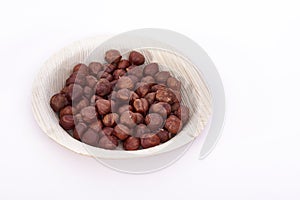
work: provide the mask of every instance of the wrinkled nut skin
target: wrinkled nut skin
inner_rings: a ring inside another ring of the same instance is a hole
[[[161,83],[165,84],[166,83],[168,78],[171,76],[169,72],[167,71],[162,71],[158,72],[155,76],[155,80],[159,83]]]
[[[83,108],[80,113],[82,117],[83,121],[88,122],[86,123],[91,123],[97,120],[97,114],[96,110],[94,106],[90,106]]]
[[[71,106],[68,106],[64,107],[64,108],[60,110],[59,114],[60,118],[65,115],[73,115],[73,110],[74,110]]]
[[[149,84],[145,84],[145,83],[143,84],[137,84],[139,85],[136,90],[136,92],[139,96],[139,97],[143,98],[141,97],[145,97],[145,95],[149,92],[150,88]]]
[[[73,129],[75,125],[73,115],[65,115],[61,117],[59,121],[59,123],[63,129],[67,130],[71,130]]]
[[[130,62],[129,61],[124,59],[125,60],[121,60],[118,64],[117,67],[120,69],[125,69],[129,67],[130,66]]]
[[[98,73],[102,70],[103,70],[103,65],[101,63],[97,62],[91,62],[88,67],[89,69],[90,74],[95,75],[93,76],[97,76]]]
[[[167,86],[172,89],[178,91],[181,89],[181,82],[175,78],[173,77],[169,77],[167,80]]]
[[[96,133],[100,134],[102,131],[103,124],[102,123],[100,120],[98,120],[94,122],[89,125],[89,129],[90,128],[96,132]]]
[[[186,124],[189,118],[189,108],[183,105],[180,105],[180,106],[177,111],[174,112],[175,115],[180,119],[181,119],[182,123],[185,124]]]
[[[129,101],[131,97],[131,91],[126,88],[124,88],[119,90],[118,89],[116,96],[117,99],[121,101]]]
[[[110,82],[106,79],[103,79],[103,78],[99,80],[96,86],[96,94],[100,96],[104,96],[110,93],[112,90]]]
[[[163,102],[159,102],[155,104],[152,104],[149,111],[151,113],[156,113],[160,114],[163,118],[166,118],[171,112],[171,108],[170,104]]]
[[[117,124],[119,119],[119,115],[115,113],[110,113],[104,116],[102,121],[104,125],[108,127],[112,127],[116,125]]]
[[[126,150],[138,150],[140,146],[140,139],[132,136],[129,137],[125,140],[123,144],[123,148]]]
[[[113,135],[103,135],[105,136],[101,137],[98,143],[98,147],[110,150],[115,150],[118,145],[118,139]]]
[[[55,111],[53,112],[58,112],[67,105],[68,105],[68,101],[65,95],[60,93],[53,95],[50,100],[50,104],[51,108]]]
[[[141,141],[141,146],[144,148],[148,148],[156,146],[160,144],[160,138],[155,134],[147,133],[143,135],[142,134]]]
[[[146,114],[149,108],[149,106],[148,101],[144,98],[140,98],[142,99],[137,99],[133,102],[133,106],[136,112],[143,114]]]
[[[130,105],[124,105],[118,108],[118,114],[120,114],[120,116],[123,112],[128,111],[133,111],[133,107]]]
[[[114,79],[118,79],[126,74],[126,71],[122,69],[118,69],[113,72],[113,77]]]
[[[161,115],[160,115],[156,113],[152,113],[148,114],[145,118],[145,122],[147,125],[147,126],[151,131],[156,130],[157,130],[163,127],[164,123],[164,121]]]
[[[76,72],[81,71],[79,72],[85,75],[88,75],[88,69],[87,65],[83,64],[84,63],[80,63],[76,65],[73,67],[73,72]]]
[[[136,137],[140,138],[143,134],[148,133],[150,133],[151,132],[149,128],[144,124],[140,124],[138,125],[137,125],[134,131],[134,133],[135,137]]]
[[[165,123],[165,128],[172,134],[176,134],[181,130],[182,126],[181,120],[177,117],[174,115],[170,115],[167,119]]]
[[[122,57],[119,51],[114,49],[112,49],[108,51],[105,54],[105,59],[108,63],[112,64],[117,63],[121,60]]]
[[[177,99],[175,95],[171,90],[167,89],[161,89],[163,90],[159,89],[161,90],[157,90],[156,95],[156,100],[161,102],[165,102],[171,104],[173,104],[176,100]]]
[[[93,146],[98,146],[98,142],[100,137],[98,133],[97,134],[94,130],[93,131],[90,127],[83,135],[81,138],[81,141],[86,144]]]
[[[84,133],[87,129],[88,128],[86,124],[84,123],[77,123],[75,126],[75,128],[73,132],[73,137],[78,140],[81,141],[81,137],[82,137]]]
[[[98,99],[96,102],[96,106],[97,110],[100,115],[104,115],[108,114],[111,110],[111,101],[104,99]]]
[[[125,89],[130,89],[130,90],[134,88],[134,84],[132,80],[128,77],[126,76],[124,76],[120,78],[116,84],[117,88],[122,89],[127,88]]]
[[[155,76],[155,75],[159,70],[158,64],[156,63],[151,63],[149,64],[144,67],[144,72],[143,70],[144,76],[153,76],[151,77]]]
[[[160,142],[163,143],[169,140],[170,139],[170,135],[168,131],[161,129],[163,130],[159,130],[156,134],[160,139]]]
[[[126,126],[122,124],[119,124],[114,127],[114,131],[113,133],[115,136],[121,140],[125,140],[130,134],[131,136],[131,130]]]
[[[91,88],[95,88],[93,87],[97,84],[97,80],[94,76],[90,75],[85,77],[86,81],[86,85]]]
[[[145,57],[140,53],[136,51],[131,51],[133,52],[130,52],[129,58],[129,62],[133,64],[138,66],[144,64],[145,60]]]
[[[144,98],[147,100],[150,105],[154,103],[155,98],[156,94],[155,92],[151,92],[153,93],[148,93],[147,96],[146,94]]]
[[[129,127],[129,128],[133,128],[136,124],[137,118],[136,120],[136,116],[133,112],[129,111],[126,111],[122,113],[120,119],[120,123],[121,123]]]

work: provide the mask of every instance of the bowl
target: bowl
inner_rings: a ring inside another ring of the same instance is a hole
[[[101,159],[123,159],[147,157],[161,154],[178,149],[190,143],[204,131],[209,122],[212,115],[212,106],[213,100],[205,79],[198,67],[192,63],[187,56],[182,54],[179,50],[167,44],[162,41],[150,39],[141,35],[137,36],[133,34],[121,34],[113,37],[105,36],[101,36],[85,39],[74,43],[62,49],[47,60],[36,77],[33,85],[32,96],[32,106],[34,117],[41,128],[48,136],[59,144],[77,153]],[[70,136],[58,123],[58,116],[54,113],[49,104],[51,96],[60,91],[71,72],[74,65],[78,63],[83,63],[87,64],[92,61],[96,61],[103,62],[103,56],[105,51],[112,48],[119,49],[124,56],[131,50],[136,50],[144,54],[146,59],[146,63],[153,62],[157,62],[160,66],[160,70],[168,70],[171,74],[182,82],[182,102],[190,108],[190,118],[188,122],[180,132],[176,136],[165,143],[159,145],[151,148],[133,151],[115,150],[108,150],[91,146],[83,143]]]

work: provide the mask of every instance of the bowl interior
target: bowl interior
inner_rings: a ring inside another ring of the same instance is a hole
[[[208,88],[198,68],[192,64],[189,60],[173,50],[153,47],[135,49],[142,53],[146,58],[146,63],[155,62],[159,64],[161,70],[169,70],[171,74],[182,82],[182,98],[183,104],[189,107],[190,111],[190,118],[188,122],[180,132],[173,138],[167,142],[152,148],[135,151],[111,150],[107,150],[90,146],[80,142],[71,137],[68,133],[61,128],[58,123],[58,117],[52,110],[49,105],[49,101],[52,95],[60,91],[64,85],[66,80],[71,73],[73,66],[79,62],[87,64],[92,61],[98,61],[103,62],[103,58],[98,58],[90,55],[95,55],[95,49],[103,42],[103,38],[99,37],[84,40],[69,46],[57,53],[46,62],[38,75],[33,86],[32,102],[33,112],[38,123],[44,132],[51,138],[60,144],[75,152],[86,155],[93,156],[99,158],[115,159],[126,158],[141,157],[158,154],[176,149],[190,142],[203,131],[211,116],[212,112],[212,99]],[[128,50],[122,49],[122,53],[124,57],[128,56]],[[104,51],[107,49],[101,49]]]

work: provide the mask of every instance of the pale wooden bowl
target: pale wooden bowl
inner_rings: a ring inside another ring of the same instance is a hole
[[[202,133],[205,127],[208,123],[212,114],[212,98],[207,86],[198,68],[185,58],[177,53],[168,49],[152,48],[139,49],[146,57],[146,62],[156,62],[160,64],[160,70],[168,70],[177,78],[182,81],[182,102],[190,108],[190,119],[183,129],[173,138],[165,143],[152,148],[134,151],[114,150],[107,150],[91,146],[78,141],[70,136],[67,132],[62,129],[58,123],[58,116],[51,109],[49,103],[51,96],[60,91],[64,84],[66,79],[71,73],[73,66],[78,63],[85,63],[91,61],[91,56],[95,48],[99,47],[108,37],[100,36],[79,41],[66,47],[47,60],[38,74],[33,84],[32,97],[32,106],[34,117],[41,128],[48,136],[61,145],[77,153],[102,159],[124,159],[150,156],[172,151],[189,143]]]

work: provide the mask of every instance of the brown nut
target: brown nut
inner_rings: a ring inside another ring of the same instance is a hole
[[[64,107],[63,109],[61,109],[59,114],[60,118],[65,115],[73,115],[73,111],[75,111],[75,109],[70,106],[68,106]]]
[[[151,92],[157,92],[157,90],[161,89],[165,89],[166,87],[166,85],[162,84],[155,84],[157,85],[153,85],[151,88]]]
[[[131,92],[130,103],[135,102],[133,101],[139,98],[139,94],[138,96],[135,92]]]
[[[136,116],[133,112],[129,111],[126,111],[122,113],[120,119],[120,123],[121,123],[129,127],[130,128],[134,127],[136,124],[136,120],[137,122]]]
[[[102,134],[105,135],[112,135],[113,134],[113,130],[115,130],[111,127],[104,127],[102,130]]]
[[[96,106],[97,110],[100,115],[104,115],[110,112],[111,110],[111,101],[104,99],[100,99],[96,101]]]
[[[129,66],[131,67],[127,68],[127,71],[128,75],[133,75],[140,79],[143,77],[143,69],[141,67],[133,66]]]
[[[94,106],[90,106],[83,108],[80,113],[82,117],[82,118],[85,122],[90,123],[95,122],[97,119],[97,114],[96,110]]]
[[[183,105],[180,105],[180,106],[177,111],[176,110],[174,114],[180,119],[181,119],[182,123],[184,124],[188,121],[189,117],[189,108]]]
[[[95,131],[90,128],[83,134],[82,138],[81,136],[81,141],[86,144],[94,146],[97,146],[98,144],[99,138],[100,138],[99,134],[95,132]]]
[[[156,113],[160,114],[163,118],[166,118],[171,112],[171,108],[170,104],[163,102],[158,102],[158,103],[151,105],[150,110],[149,109],[150,113]]]
[[[163,143],[167,141],[171,138],[169,132],[163,129],[160,130],[155,134],[160,138],[160,142]]]
[[[144,98],[140,98],[142,99],[137,99],[133,102],[133,106],[136,112],[143,114],[146,114],[148,112],[149,106],[148,101]]]
[[[167,89],[159,89],[161,90],[157,90],[156,95],[156,100],[158,101],[165,102],[171,104],[173,104],[176,100],[177,99],[175,95],[171,90]]]
[[[134,84],[132,80],[130,80],[132,79],[126,76],[124,76],[120,78],[116,84],[116,85],[119,89],[123,89],[124,88],[132,90],[134,88]]]
[[[134,108],[130,105],[124,105],[118,108],[118,114],[120,114],[120,116],[123,112],[128,111],[132,111],[133,109]]]
[[[181,100],[181,95],[180,91],[178,91],[170,89],[170,91],[174,93],[175,97],[176,97],[174,102],[181,102],[182,98]]]
[[[99,80],[96,86],[96,94],[100,96],[104,96],[110,93],[112,90],[110,82],[106,79],[103,79],[103,78]]]
[[[95,93],[93,89],[87,86],[86,86],[83,88],[83,92],[84,96],[90,99],[92,96],[93,94],[94,96],[94,92]]]
[[[73,67],[73,72],[79,72],[84,75],[88,75],[88,68],[85,64],[81,63],[78,64]]]
[[[74,120],[73,115],[65,115],[61,117],[59,121],[59,123],[63,129],[68,130],[70,130],[74,128],[75,124],[74,125]]]
[[[70,85],[71,84],[75,84],[75,83],[82,86],[85,85],[85,77],[84,75],[79,73],[80,72],[76,72],[72,73],[66,81],[66,86]]]
[[[96,133],[100,134],[102,131],[103,125],[101,121],[102,120],[96,120],[96,121],[90,124],[89,127],[90,128],[96,132]]]
[[[93,87],[97,84],[97,80],[94,76],[90,75],[85,77],[87,86],[91,88],[95,88]]]
[[[118,138],[121,140],[125,140],[130,134],[131,136],[131,130],[126,126],[122,124],[119,124],[115,126],[113,134]]]
[[[108,114],[107,114],[104,116],[102,121],[104,125],[108,127],[112,127],[116,125],[119,119],[119,115],[115,113],[110,113]]]
[[[80,85],[76,84],[70,84],[64,92],[66,92],[66,96],[69,101],[73,101],[78,99],[78,98],[82,97],[83,93],[83,89]]]
[[[135,137],[136,137],[140,138],[143,134],[148,133],[150,133],[151,132],[149,128],[144,124],[140,124],[138,125],[137,125],[134,131],[135,135]]]
[[[139,149],[140,143],[140,139],[132,136],[129,137],[125,140],[123,144],[123,148],[126,150],[135,150]]]
[[[155,80],[159,83],[161,83],[165,84],[168,78],[171,76],[169,72],[167,71],[162,71],[158,72],[155,76]]]
[[[144,148],[148,148],[156,146],[160,144],[160,138],[155,134],[147,133],[143,135],[142,134],[141,141],[141,146]]]
[[[77,102],[73,102],[73,105],[76,109],[77,110],[80,112],[82,109],[90,105],[88,104],[90,103],[88,99],[85,97],[81,97],[83,98],[78,101],[80,102],[75,101]]]
[[[134,85],[139,81],[138,77],[137,77],[134,75],[127,75],[127,77],[128,77],[133,81]]]
[[[75,124],[84,123],[84,122],[80,113],[76,114],[74,117],[73,115],[75,123]]]
[[[154,92],[146,94],[144,98],[148,101],[149,104],[153,104],[155,99],[156,94],[157,93]]]
[[[180,130],[182,128],[182,124],[180,119],[174,115],[170,115],[167,119],[165,124],[165,128],[172,134],[177,134]]]
[[[119,51],[114,49],[112,49],[108,51],[105,54],[105,59],[108,63],[112,64],[117,63],[121,60],[122,57]]]
[[[136,51],[131,51],[133,52],[130,52],[129,58],[129,62],[133,64],[139,66],[137,65],[141,65],[144,64],[145,60],[145,57],[140,53]]]
[[[145,122],[147,125],[147,126],[151,131],[160,129],[162,128],[164,124],[164,120],[161,115],[160,115],[156,113],[152,113],[148,114],[145,118]]]
[[[111,150],[116,149],[116,148],[118,145],[118,139],[113,135],[103,135],[105,136],[101,137],[98,143],[98,147]]]
[[[88,67],[89,69],[90,74],[95,75],[93,76],[97,76],[98,73],[102,70],[103,70],[103,65],[101,63],[97,62],[91,62]]]
[[[118,79],[126,74],[126,71],[123,69],[118,69],[113,72],[113,77],[115,80]]]
[[[154,78],[151,76],[146,76],[142,78],[141,81],[141,82],[146,83],[152,84],[156,82]]]
[[[144,118],[142,114],[138,113],[134,113],[136,120],[136,124],[140,124],[144,122]]]
[[[105,70],[103,71],[109,73],[109,74],[113,74],[114,70],[118,69],[117,68],[117,66],[113,64],[105,64],[104,67]]]
[[[73,132],[73,137],[76,139],[81,141],[81,138],[86,130],[87,130],[87,125],[84,123],[79,123],[75,125],[75,128]]]
[[[109,81],[113,81],[114,79],[113,75],[105,71],[100,71],[97,76],[98,79],[107,79]]]
[[[158,64],[156,63],[151,63],[147,65],[144,67],[144,68],[143,72],[145,76],[151,76],[153,77],[159,70]]]
[[[121,101],[129,101],[131,97],[131,91],[126,88],[124,88],[119,90],[118,89],[116,96],[117,99]]]
[[[173,77],[169,77],[167,80],[167,86],[172,89],[178,91],[181,89],[181,82],[175,78]]]
[[[53,112],[58,112],[67,105],[68,105],[68,101],[65,95],[60,93],[53,95],[50,100],[50,104],[51,108],[55,111]]]
[[[136,92],[139,96],[139,97],[143,98],[141,97],[145,97],[145,96],[150,90],[150,85],[145,83],[144,83],[137,84],[138,88],[137,86]]]
[[[119,62],[117,67],[120,69],[125,69],[130,66],[130,62],[129,61],[124,59],[125,60],[122,60]]]
[[[171,107],[171,112],[173,112],[177,111],[180,106],[180,103],[176,102],[172,104]]]

